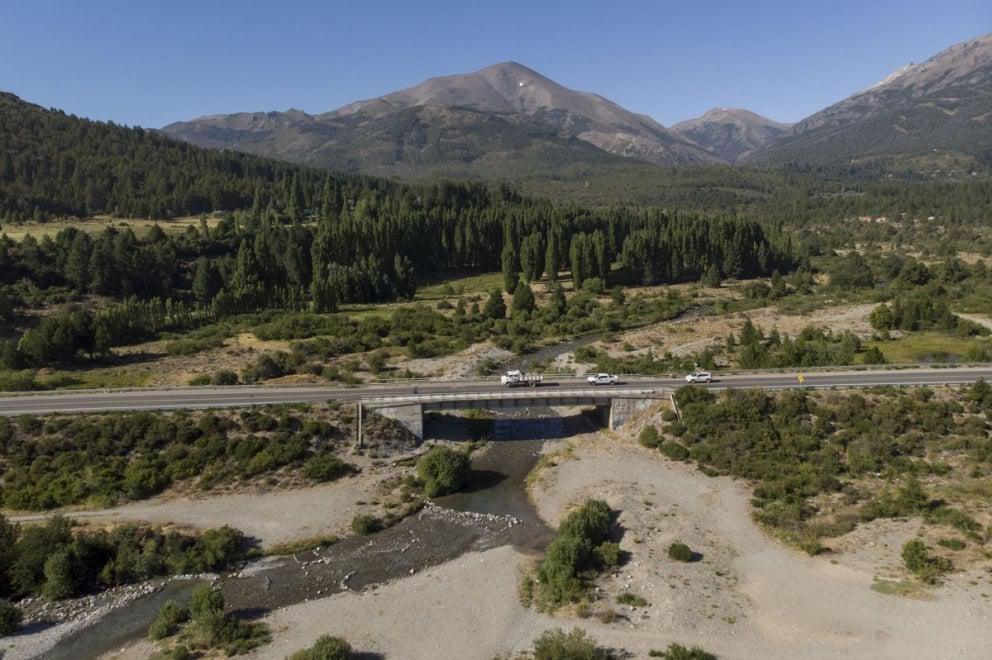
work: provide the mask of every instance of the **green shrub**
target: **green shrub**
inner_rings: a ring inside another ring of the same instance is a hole
[[[609,657],[606,651],[597,646],[594,640],[582,630],[578,628],[573,629],[569,634],[558,628],[544,632],[534,643],[534,660],[603,660]]]
[[[697,646],[694,646],[690,648],[676,643],[672,643],[664,651],[652,650],[648,653],[650,657],[654,657],[661,658],[665,660],[717,660],[717,656],[708,652]]]
[[[608,534],[612,516],[612,512],[604,500],[589,499],[581,507],[568,515],[559,528],[559,535],[573,535],[587,540],[590,544],[595,545],[603,541]]]
[[[344,640],[340,638],[327,635],[323,635],[317,639],[315,643],[309,648],[296,652],[289,656],[287,660],[348,660],[352,655],[352,650],[350,645]]]
[[[682,444],[668,440],[661,445],[660,450],[664,455],[673,460],[679,461],[683,461],[689,458],[689,451]]]
[[[618,543],[610,541],[605,541],[594,548],[594,552],[597,560],[604,569],[609,569],[619,565],[622,557],[622,552]]]
[[[311,457],[304,465],[304,475],[308,478],[320,482],[330,481],[338,478],[346,474],[351,470],[352,467],[339,458],[327,452],[321,452]]]
[[[943,538],[938,540],[938,545],[956,551],[962,550],[966,547],[966,543],[963,540],[955,538]]]
[[[695,554],[688,545],[677,541],[670,544],[667,550],[667,554],[671,559],[682,562],[692,562],[695,558]]]
[[[216,372],[210,380],[210,384],[217,386],[225,386],[236,385],[239,381],[237,373],[229,369],[223,369]]]
[[[641,431],[638,438],[640,444],[645,447],[650,448],[657,448],[661,442],[658,432],[655,426],[651,425],[647,425]]]
[[[23,615],[21,611],[17,606],[5,599],[0,599],[0,637],[10,635],[16,631],[23,619]]]
[[[417,463],[418,476],[424,484],[425,493],[429,498],[454,492],[462,488],[468,481],[471,473],[470,460],[466,453],[458,451],[445,447],[433,447],[420,457]]]
[[[631,592],[623,592],[616,599],[619,604],[632,606],[633,607],[647,607],[648,603],[645,599]]]
[[[205,584],[197,587],[193,592],[191,596],[189,608],[190,617],[193,621],[203,623],[210,623],[223,615],[225,600],[219,588],[209,584]]]
[[[354,533],[364,536],[372,534],[382,530],[383,526],[382,521],[378,518],[369,514],[358,514],[351,520],[351,528]]]
[[[160,608],[154,620],[149,628],[148,639],[155,640],[159,640],[174,635],[182,624],[189,621],[191,614],[189,608],[183,607],[173,600],[169,600]]]
[[[949,560],[931,555],[924,541],[920,537],[907,541],[903,546],[901,555],[908,569],[923,581],[929,584],[933,584],[937,582],[942,574],[951,570],[952,566]]]
[[[595,562],[614,558],[619,559],[619,548],[602,548],[599,554],[592,549],[603,543],[609,531],[612,514],[607,504],[600,500],[588,500],[583,506],[569,514],[559,527],[556,537],[549,545],[537,572],[543,600],[554,605],[576,600],[583,593],[583,583],[579,576],[584,570],[595,567]]]
[[[79,584],[79,570],[74,557],[66,548],[51,555],[46,560],[44,566],[44,583],[42,587],[42,595],[47,599],[53,601],[69,598],[76,594]]]

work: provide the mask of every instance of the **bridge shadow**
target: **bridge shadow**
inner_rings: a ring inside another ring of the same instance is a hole
[[[478,440],[485,441],[515,441],[560,439],[593,431],[604,426],[601,416],[595,409],[582,409],[562,415],[550,408],[522,407],[485,411],[469,411],[462,415],[444,412],[431,412],[424,415],[424,438],[453,441]]]

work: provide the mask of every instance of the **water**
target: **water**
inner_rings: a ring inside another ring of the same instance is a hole
[[[559,417],[513,418],[503,415],[496,418],[494,428],[495,442],[483,452],[474,457],[472,463],[473,476],[468,488],[464,491],[437,499],[436,504],[458,511],[511,516],[519,521],[510,534],[510,542],[518,548],[533,551],[542,550],[550,540],[553,532],[539,517],[527,493],[525,479],[539,459],[545,440],[563,437],[566,430],[566,421]]]
[[[288,558],[267,559],[249,564],[245,571],[222,580],[222,587],[229,609],[242,616],[256,616],[269,610],[347,590],[358,590],[447,562],[465,553],[511,544],[524,552],[542,551],[554,533],[539,517],[527,494],[526,478],[539,459],[544,443],[588,428],[589,422],[581,415],[561,418],[551,410],[521,409],[498,413],[494,425],[495,441],[472,458],[472,478],[466,491],[435,499],[434,505],[371,537],[350,537],[325,549]],[[145,635],[160,606],[168,599],[186,600],[199,581],[168,582],[161,591],[138,599],[61,641],[45,658],[72,660],[93,657],[113,650]],[[467,517],[456,512],[485,515]]]
[[[201,584],[203,580],[179,580],[166,583],[159,591],[137,599],[126,605],[111,612],[92,625],[71,634],[59,642],[47,653],[42,656],[47,660],[76,660],[95,657],[113,651],[130,641],[144,636],[158,611],[167,600],[175,600],[182,604],[187,604],[194,589]]]

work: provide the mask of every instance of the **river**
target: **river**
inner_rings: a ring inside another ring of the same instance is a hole
[[[545,443],[589,428],[589,422],[582,414],[562,418],[549,409],[522,409],[499,412],[494,422],[494,440],[473,456],[471,481],[463,492],[435,499],[421,511],[372,536],[346,538],[331,546],[289,557],[265,558],[248,563],[242,570],[219,580],[229,609],[240,616],[251,618],[273,609],[347,590],[358,591],[449,561],[465,553],[511,544],[526,552],[541,552],[554,533],[539,517],[526,492],[526,478],[542,453]],[[199,581],[169,582],[163,589],[139,599],[60,641],[45,657],[62,660],[96,657],[144,636],[160,605],[169,599],[186,600]]]

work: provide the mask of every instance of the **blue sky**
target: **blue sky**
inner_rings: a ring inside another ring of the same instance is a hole
[[[152,127],[205,114],[295,108],[317,113],[418,83],[431,76],[471,71],[496,62],[514,59],[572,88],[596,92],[669,125],[723,104],[744,107],[779,120],[794,121],[871,84],[905,63],[921,61],[954,43],[992,31],[992,0],[835,0],[830,2],[692,1],[618,2],[418,1],[282,2],[155,0],[94,0],[90,1],[0,0],[0,88],[42,105],[59,107],[78,115]]]

